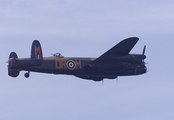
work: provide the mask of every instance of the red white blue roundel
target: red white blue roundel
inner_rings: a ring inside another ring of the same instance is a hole
[[[67,60],[67,68],[71,70],[75,69],[76,67],[76,65],[74,61],[73,60],[69,60],[68,62]]]

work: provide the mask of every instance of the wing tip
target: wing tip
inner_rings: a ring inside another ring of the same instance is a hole
[[[139,41],[138,40],[140,39],[137,37],[130,37],[124,40],[130,40],[128,39],[133,40]]]

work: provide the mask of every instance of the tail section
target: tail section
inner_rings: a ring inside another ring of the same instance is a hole
[[[39,41],[38,40],[34,40],[32,44],[31,51],[31,64],[35,66],[40,66],[41,65],[43,61],[43,57],[41,45]]]
[[[19,75],[20,71],[14,68],[18,67],[17,66],[17,62],[16,59],[18,58],[17,54],[15,52],[11,52],[9,56],[8,67],[8,75],[12,77],[17,77]]]
[[[31,51],[31,58],[26,60],[20,59],[19,61],[17,54],[15,52],[11,52],[9,56],[8,65],[8,75],[12,77],[17,77],[19,74],[21,70],[21,69],[26,68],[31,68],[36,66],[40,66],[41,65],[43,61],[43,57],[42,50],[40,43],[38,40],[34,40],[32,44]],[[29,77],[29,72],[24,76]]]

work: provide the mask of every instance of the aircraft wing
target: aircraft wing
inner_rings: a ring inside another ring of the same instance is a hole
[[[128,38],[122,41],[113,47],[102,55],[92,62],[94,63],[98,63],[108,60],[106,61],[110,61],[113,57],[124,56],[124,55],[128,55],[129,53],[138,41],[140,39],[136,37],[130,37],[132,38]]]

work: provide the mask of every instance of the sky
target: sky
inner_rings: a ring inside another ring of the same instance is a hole
[[[1,69],[0,78],[0,120],[36,120],[40,119],[45,120],[110,120],[116,119],[123,120],[162,120],[166,119],[170,120],[174,120],[174,81],[173,66],[174,56],[173,52],[174,46],[174,17],[173,13],[174,9],[174,2],[171,0],[148,0],[144,1],[132,0],[130,1],[124,0],[37,0],[23,1],[25,0],[0,0],[0,48],[1,54],[0,65]],[[15,51],[19,57],[25,58],[30,56],[31,42],[36,39],[40,41],[45,56],[50,56],[51,53],[60,52],[65,56],[72,57],[98,57],[112,47],[122,40],[129,37],[139,37],[139,41],[130,53],[142,53],[144,44],[147,45],[146,55],[147,57],[146,61],[148,69],[148,73],[138,76],[119,77],[118,80],[104,80],[103,83],[80,79],[73,76],[61,75],[55,75],[36,73],[31,73],[30,78],[26,79],[23,74],[26,72],[21,72],[19,77],[15,78],[9,77],[7,73],[7,63],[10,52]]]

